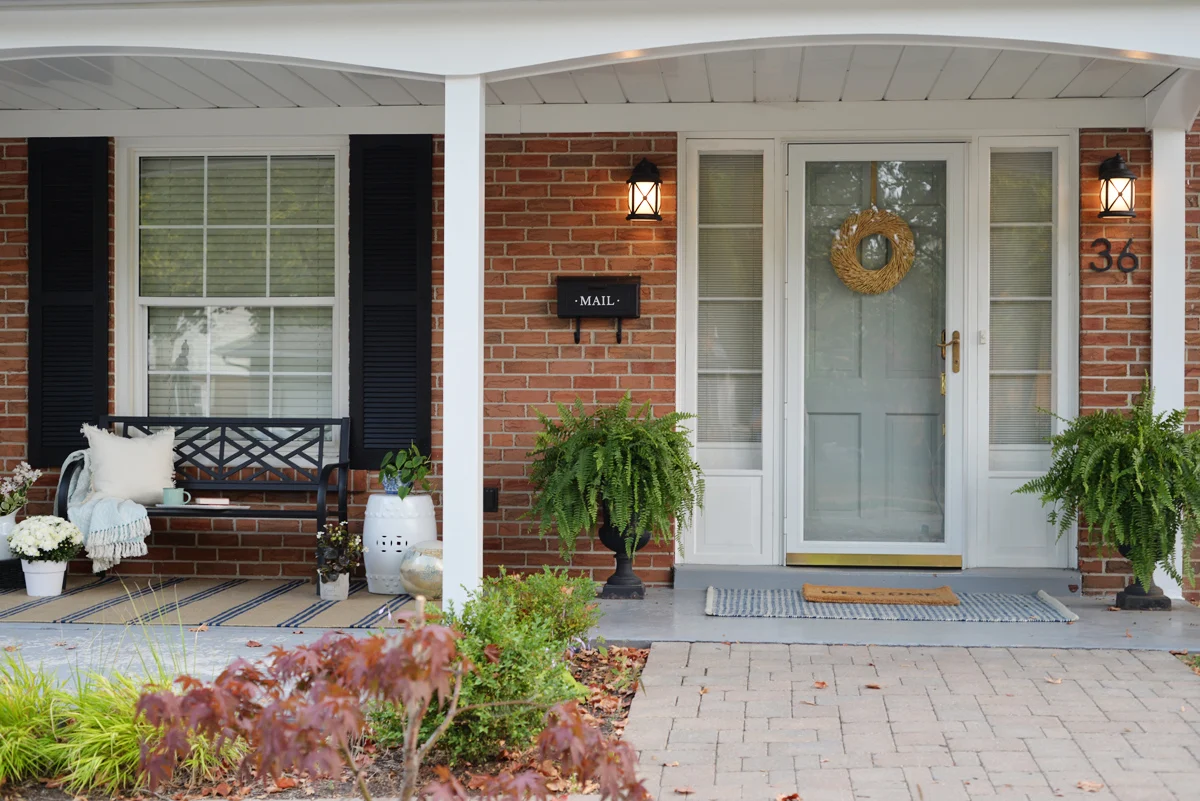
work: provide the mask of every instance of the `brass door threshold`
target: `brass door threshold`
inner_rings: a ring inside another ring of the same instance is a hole
[[[962,555],[900,554],[846,554],[824,553],[786,553],[786,565],[791,566],[865,567],[894,567],[962,569]]]

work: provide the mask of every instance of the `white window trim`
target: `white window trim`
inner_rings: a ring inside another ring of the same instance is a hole
[[[147,376],[146,319],[137,296],[138,165],[140,157],[180,155],[331,155],[335,157],[335,296],[333,304],[333,418],[349,415],[349,230],[349,139],[345,136],[324,137],[250,138],[128,138],[116,140],[114,203],[114,352],[115,412],[119,415],[143,416],[147,414]],[[166,298],[155,305],[196,305],[197,298]],[[263,299],[220,298],[222,304],[242,305]],[[301,300],[273,298],[272,305],[307,305]]]

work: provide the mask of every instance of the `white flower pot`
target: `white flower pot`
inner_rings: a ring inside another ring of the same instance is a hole
[[[328,582],[319,580],[320,590],[320,596],[322,600],[333,601],[338,601],[347,599],[349,590],[349,573],[344,573],[339,575],[335,581]]]
[[[369,593],[396,595],[406,591],[400,576],[400,564],[406,549],[416,543],[437,538],[436,514],[430,494],[414,492],[402,499],[395,495],[375,494],[370,496],[365,514],[363,540],[365,550],[364,557]]]
[[[27,595],[34,597],[58,596],[62,593],[65,574],[67,566],[67,562],[31,561],[22,559]]]
[[[8,545],[8,535],[12,531],[16,524],[16,511],[8,515],[0,516],[0,560],[6,560],[14,557]]]

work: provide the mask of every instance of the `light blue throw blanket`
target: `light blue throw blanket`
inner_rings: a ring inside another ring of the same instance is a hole
[[[63,471],[74,462],[81,462],[81,469],[72,476],[68,490],[68,519],[82,531],[86,556],[93,560],[93,572],[100,572],[111,568],[123,559],[145,555],[147,551],[145,540],[151,530],[150,524],[145,507],[135,501],[96,494],[92,492],[92,470],[89,451],[80,449],[69,455],[63,465]]]

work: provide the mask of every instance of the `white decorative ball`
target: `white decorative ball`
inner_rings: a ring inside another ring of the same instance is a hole
[[[441,598],[442,591],[443,567],[443,543],[438,540],[429,540],[414,544],[405,550],[400,562],[399,573],[407,592],[412,595],[421,595],[429,599]]]

